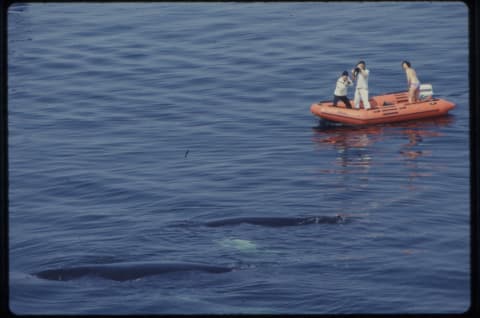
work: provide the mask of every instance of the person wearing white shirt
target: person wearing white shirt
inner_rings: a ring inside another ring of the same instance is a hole
[[[347,97],[347,92],[348,86],[352,85],[353,83],[350,79],[347,71],[344,71],[341,76],[342,77],[339,77],[336,83],[336,87],[334,93],[333,106],[337,106],[338,101],[340,100],[344,103],[347,108],[352,108],[351,104],[348,98]]]
[[[357,83],[354,98],[354,108],[359,110],[360,106],[360,100],[362,101],[365,109],[368,110],[371,108],[368,97],[369,92],[368,91],[368,85],[369,71],[366,67],[365,61],[360,61],[352,71],[353,75],[353,79],[357,81]]]

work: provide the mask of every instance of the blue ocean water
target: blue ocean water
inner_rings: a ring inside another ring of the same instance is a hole
[[[335,313],[461,313],[470,307],[468,9],[460,2],[431,3],[221,3],[15,4],[8,10],[8,52],[10,309],[17,314],[84,314]],[[400,61],[410,59],[422,83],[432,83],[435,94],[458,105],[448,116],[418,121],[365,127],[350,127],[322,122],[308,111],[311,103],[332,98],[335,82],[342,70],[349,70],[362,58],[370,70],[370,94],[375,95],[407,88]],[[225,274],[191,271],[160,274],[123,282],[88,275],[72,281],[50,281],[31,275],[37,271],[103,264],[107,266],[128,263],[198,263],[234,268]],[[284,217],[333,216],[343,214],[348,222],[282,227],[242,224],[235,226],[206,227],[206,221],[244,217]]]

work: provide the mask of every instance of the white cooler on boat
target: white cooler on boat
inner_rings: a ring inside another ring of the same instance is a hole
[[[421,84],[420,87],[420,91],[419,96],[420,100],[428,99],[432,97],[433,93],[433,88],[431,84]]]

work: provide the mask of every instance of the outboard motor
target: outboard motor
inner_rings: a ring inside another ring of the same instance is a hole
[[[433,88],[431,84],[421,84],[420,87],[420,91],[419,96],[420,100],[424,100],[431,99],[433,95]]]

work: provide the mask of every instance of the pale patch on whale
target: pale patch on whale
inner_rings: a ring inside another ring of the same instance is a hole
[[[218,243],[221,247],[238,250],[244,252],[252,252],[257,250],[257,245],[251,241],[250,240],[225,238],[227,239],[219,240]]]

